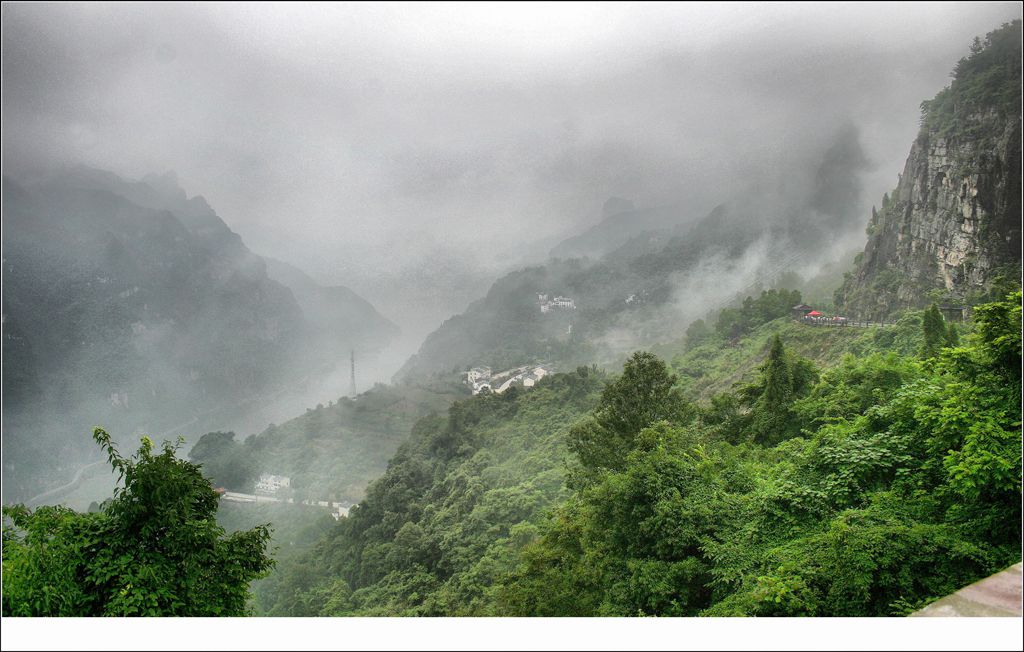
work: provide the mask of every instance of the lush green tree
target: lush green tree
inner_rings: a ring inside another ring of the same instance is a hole
[[[250,492],[259,473],[250,449],[235,440],[235,432],[211,432],[202,436],[189,452],[189,460],[201,466],[203,474],[217,486],[236,491]]]
[[[707,325],[703,319],[697,319],[688,326],[685,336],[686,348],[689,349],[699,346],[714,335],[714,331]]]
[[[644,428],[656,422],[664,420],[674,423],[689,422],[695,417],[695,408],[674,388],[677,378],[660,358],[648,352],[635,352],[625,364],[621,376],[607,386],[602,393],[599,405],[593,416],[575,425],[569,433],[568,447],[577,457],[584,470],[584,475],[622,469],[626,456],[634,448],[636,435]]]
[[[945,347],[955,347],[959,345],[960,341],[959,332],[955,323],[949,322],[947,326],[945,341]]]
[[[96,427],[93,437],[104,450],[123,484],[98,512],[82,514],[63,507],[42,507],[33,511],[21,506],[3,507],[3,615],[32,616],[232,616],[245,615],[250,582],[268,572],[273,562],[265,553],[270,531],[266,525],[228,535],[215,521],[219,497],[195,464],[176,458],[176,446],[166,442],[158,452],[147,437],[134,458],[121,457],[106,431]]]
[[[1010,294],[1003,300],[980,306],[975,309],[976,340],[989,364],[996,373],[1014,379],[1019,383],[1021,376],[1022,342],[1021,328],[1022,318],[1022,294],[1019,290]]]

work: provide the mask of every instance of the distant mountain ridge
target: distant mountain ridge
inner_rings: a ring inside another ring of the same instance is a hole
[[[201,196],[189,198],[171,174],[132,182],[105,171],[78,166],[59,170],[22,186],[7,178],[3,180],[4,488],[13,488],[91,448],[87,428],[94,423],[129,432],[144,430],[155,433],[203,411],[276,392],[298,378],[328,372],[353,348],[381,348],[397,328],[347,288],[321,288],[306,277],[293,289],[269,276],[267,262],[249,250]]]
[[[346,286],[323,286],[297,267],[271,257],[263,257],[268,277],[291,290],[309,325],[317,337],[327,342],[333,340],[337,353],[344,354],[345,347],[375,350],[384,346],[392,338],[399,334],[399,327],[381,315],[372,304]]]
[[[511,272],[494,283],[488,293],[432,332],[394,378],[402,382],[476,365],[506,368],[537,362],[553,362],[564,367],[579,364],[614,364],[628,351],[681,336],[688,323],[715,311],[759,282],[766,287],[794,267],[823,264],[833,255],[830,247],[857,228],[857,200],[861,191],[860,174],[867,168],[857,129],[849,124],[836,132],[798,193],[789,192],[765,198],[763,190],[741,191],[698,219],[688,217],[681,205],[639,210],[623,199],[609,200],[605,219],[593,228],[556,246],[548,263]],[[575,310],[543,313],[537,304],[537,294],[559,294],[575,300]]]
[[[617,249],[632,239],[639,237],[648,232],[665,232],[678,233],[699,219],[680,204],[642,209],[636,209],[630,201],[621,198],[613,197],[605,202],[602,220],[582,233],[564,240],[553,247],[550,252],[550,258],[573,258],[586,257],[599,258]]]
[[[522,269],[497,280],[485,297],[473,303],[464,313],[452,317],[426,339],[420,349],[395,376],[400,382],[473,365],[507,368],[534,362],[553,362],[564,369],[579,364],[610,363],[629,350],[681,336],[687,322],[723,305],[738,291],[759,279],[768,284],[779,272],[779,261],[794,257],[794,250],[812,256],[815,240],[797,247],[786,229],[753,220],[748,206],[740,202],[720,205],[682,234],[650,233],[636,236],[598,260],[552,259],[545,265]],[[538,293],[560,294],[574,300],[576,309],[542,312],[537,301]],[[717,268],[717,275],[708,273],[709,266]]]

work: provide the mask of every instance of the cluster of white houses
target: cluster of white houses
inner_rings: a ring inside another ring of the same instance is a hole
[[[551,373],[550,369],[541,365],[528,365],[521,367],[504,371],[493,375],[489,367],[475,367],[466,372],[466,378],[465,383],[470,386],[473,396],[486,389],[495,393],[502,393],[515,384],[524,387],[532,387],[542,378]]]
[[[271,495],[275,494],[281,489],[290,487],[290,477],[271,474],[262,474],[255,485],[255,490],[256,494],[267,495]]]
[[[327,501],[310,499],[298,500],[291,496],[285,497],[277,495],[280,490],[291,486],[289,477],[270,474],[262,474],[256,485],[255,494],[250,494],[228,491],[224,488],[216,489],[222,500],[231,502],[257,504],[275,503],[280,504],[295,504],[327,508],[335,520],[348,516],[350,510],[355,504],[349,501]]]
[[[541,313],[547,313],[553,310],[576,310],[575,301],[570,297],[558,296],[550,297],[550,295],[545,293],[542,294],[538,293],[537,300]]]

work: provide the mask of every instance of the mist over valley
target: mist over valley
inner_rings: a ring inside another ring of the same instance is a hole
[[[908,616],[1020,560],[1021,7],[1015,3],[763,4],[251,3],[13,3],[3,3],[2,196],[4,615],[517,616]]]

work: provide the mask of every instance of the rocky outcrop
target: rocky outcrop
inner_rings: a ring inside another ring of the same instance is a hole
[[[930,103],[924,103],[925,119],[892,196],[886,195],[879,210],[872,210],[867,246],[836,296],[836,303],[853,316],[880,318],[900,309],[918,307],[934,300],[968,304],[981,297],[999,277],[1018,279],[1021,260],[1021,133],[1019,58],[1020,21],[999,31],[1016,29],[1017,37],[1016,68],[982,49],[960,63],[955,82]],[[988,36],[989,50],[998,32]],[[983,65],[969,66],[977,57]],[[987,86],[979,90],[982,75]]]

